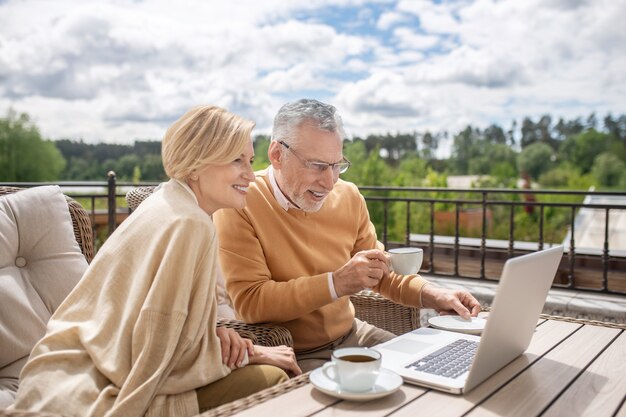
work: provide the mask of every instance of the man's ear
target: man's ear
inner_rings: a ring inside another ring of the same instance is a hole
[[[276,141],[271,141],[268,150],[268,157],[274,169],[280,169],[283,161],[282,157],[282,153],[280,147],[282,146]]]

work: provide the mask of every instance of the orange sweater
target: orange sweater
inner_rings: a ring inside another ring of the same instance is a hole
[[[296,350],[301,351],[322,346],[344,335],[350,330],[354,317],[354,309],[347,296],[333,301],[328,287],[327,274],[341,268],[356,252],[383,246],[377,239],[374,226],[370,221],[365,201],[354,184],[339,180],[319,211],[311,214],[297,209],[284,210],[276,201],[266,170],[256,172],[256,181],[250,184],[246,207],[240,210],[224,209],[213,214],[220,244],[220,259],[228,290],[239,318],[249,323],[271,322],[280,324],[291,331]],[[382,281],[374,290],[398,303],[419,307],[420,291],[426,281],[417,275],[404,276],[393,274]]]

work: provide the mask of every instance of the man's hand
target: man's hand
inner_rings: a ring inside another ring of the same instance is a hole
[[[223,363],[232,369],[236,367],[241,367],[243,361],[247,350],[249,358],[254,352],[252,342],[248,339],[242,338],[234,329],[223,327],[216,327],[216,334],[220,340]]]
[[[468,291],[462,290],[450,290],[437,287],[432,284],[426,284],[422,289],[422,301],[423,307],[434,309],[441,314],[457,314],[465,319],[470,319],[471,316],[476,317],[481,310],[480,304]]]
[[[276,366],[284,370],[293,375],[299,375],[303,373],[297,363],[295,354],[292,348],[283,345],[274,347],[269,347],[257,345],[254,345],[254,353],[249,358],[251,364],[267,364]]]
[[[356,293],[366,288],[370,288],[376,286],[382,277],[389,275],[388,258],[383,251],[375,249],[362,251],[357,253],[343,266],[333,273],[333,280],[336,292],[339,297]]]

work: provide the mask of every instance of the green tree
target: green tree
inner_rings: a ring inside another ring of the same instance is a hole
[[[94,158],[80,157],[69,157],[66,167],[62,174],[62,178],[65,180],[103,180],[103,173],[107,172]]]
[[[422,149],[423,157],[429,160],[434,158],[438,147],[440,138],[439,135],[433,135],[431,132],[427,131],[421,136]]]
[[[517,155],[514,150],[504,144],[498,143],[494,144],[485,140],[480,140],[475,146],[473,153],[476,155],[469,160],[468,169],[468,174],[487,175],[494,175],[494,170],[500,173],[507,172],[516,175],[516,159]],[[506,168],[502,165],[508,165],[509,169]]]
[[[567,188],[569,184],[573,183],[574,179],[581,176],[580,169],[570,164],[562,164],[543,173],[542,173],[538,179],[538,183],[543,187],[548,188]]]
[[[598,155],[610,149],[612,140],[611,135],[591,129],[580,134],[567,138],[562,144],[559,151],[559,158],[579,167],[583,174],[590,172],[595,159]]]
[[[478,129],[474,129],[470,126],[468,126],[463,130],[453,137],[453,145],[451,161],[451,165],[454,172],[458,174],[467,174],[469,171],[470,160],[476,156],[476,145],[480,138],[480,133]]]
[[[9,110],[6,117],[0,119],[0,181],[53,181],[59,179],[59,175],[65,167],[66,162],[62,155],[53,142],[42,138],[36,126],[31,121],[28,115],[24,113],[17,115],[13,110]]]
[[[392,135],[388,133],[385,135],[368,135],[364,141],[366,150],[369,154],[377,149],[379,153],[384,159],[393,164],[394,164],[401,160],[405,155],[416,152],[418,142],[416,133],[404,134],[396,134]]]
[[[163,166],[161,156],[160,154],[146,154],[143,159],[140,166],[142,176],[142,180],[151,181],[162,181],[167,178]]]
[[[494,124],[493,124],[483,131],[485,139],[490,143],[495,144],[506,144],[507,140],[504,130],[500,127]]]
[[[592,167],[591,173],[598,181],[602,186],[613,187],[619,186],[623,189],[626,188],[626,163],[612,153],[603,153],[597,156]]]
[[[619,141],[626,147],[626,115],[622,115],[614,119],[610,112],[604,119],[604,127],[613,137]]]
[[[544,143],[534,143],[524,148],[518,157],[518,165],[520,172],[526,172],[531,178],[535,179],[539,178],[542,173],[550,169],[553,164],[552,160],[553,158],[553,151],[551,147]]]
[[[115,160],[108,160],[105,166],[107,170],[111,170],[115,171],[118,179],[126,181],[132,181],[134,176],[135,168],[140,166],[140,158],[135,154],[131,153],[131,154],[124,155],[119,158]]]
[[[268,151],[271,140],[269,136],[265,135],[257,135],[254,139],[253,145],[254,145],[255,156],[254,157],[253,170],[258,170],[267,168],[270,164],[268,156]]]
[[[528,117],[524,118],[521,127],[521,145],[522,149],[535,143],[544,143],[555,149],[556,149],[557,143],[553,138],[551,133],[552,129],[551,125],[552,121],[551,117],[548,115],[543,115],[538,122],[534,122]]]

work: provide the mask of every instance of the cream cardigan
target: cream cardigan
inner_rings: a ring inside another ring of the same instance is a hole
[[[16,409],[42,410],[75,416],[189,416],[199,413],[195,390],[229,374],[230,370],[222,363],[219,342],[215,332],[216,318],[216,277],[218,245],[214,226],[209,216],[203,212],[185,188],[175,181],[170,181],[143,203],[115,232],[103,246],[81,280],[50,319],[45,337],[35,346],[23,370],[15,405]]]

